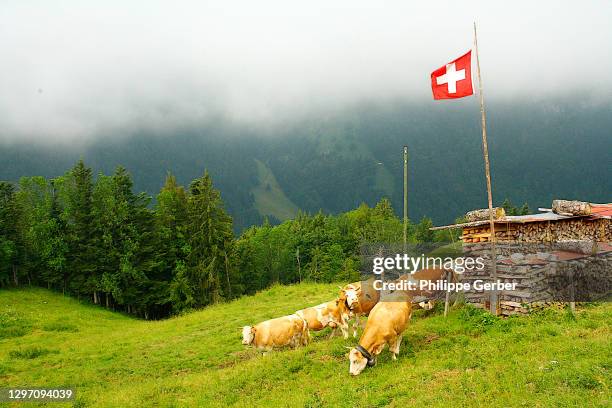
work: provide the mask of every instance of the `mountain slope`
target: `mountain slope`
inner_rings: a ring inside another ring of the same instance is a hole
[[[256,159],[256,161],[259,184],[252,190],[254,198],[254,207],[262,216],[272,216],[276,219],[282,221],[293,218],[297,215],[299,208],[292,202],[288,199],[280,187],[272,171],[262,162]]]
[[[470,209],[486,207],[486,196],[478,109],[474,100],[468,98],[448,104],[399,102],[357,105],[349,109],[285,121],[273,126],[247,126],[224,120],[162,132],[135,131],[124,135],[100,135],[95,142],[78,147],[57,146],[47,147],[20,143],[0,147],[0,179],[16,180],[23,175],[58,176],[81,157],[98,172],[110,173],[120,163],[133,174],[135,188],[155,196],[162,185],[167,171],[175,173],[179,182],[185,184],[208,170],[239,230],[262,221],[264,215],[278,213],[281,219],[296,211],[294,206],[309,212],[323,211],[335,213],[355,208],[363,202],[373,205],[385,195],[390,198],[397,213],[401,212],[403,195],[402,145],[409,146],[409,216],[413,221],[429,215],[437,224],[450,222]],[[549,207],[553,198],[577,199],[609,203],[612,184],[609,172],[612,143],[612,105],[608,102],[592,102],[589,98],[577,96],[570,99],[543,101],[519,100],[488,105],[488,127],[494,200],[498,206],[507,197],[517,205],[528,202],[532,208]],[[260,179],[272,173],[276,181],[266,195]]]
[[[0,290],[0,380],[6,386],[44,386],[75,385],[79,406],[253,406],[380,406],[389,404],[399,406],[517,406],[604,406],[609,397],[610,346],[612,306],[608,303],[579,310],[577,320],[569,319],[564,311],[551,310],[540,315],[502,320],[472,309],[454,310],[448,318],[433,314],[417,313],[406,333],[398,361],[393,362],[385,350],[374,367],[354,378],[349,376],[345,346],[355,345],[355,340],[326,339],[326,332],[316,336],[312,345],[295,350],[276,351],[264,356],[240,344],[240,326],[289,313],[297,309],[332,298],[337,291],[336,285],[301,284],[296,286],[274,287],[256,295],[163,321],[139,321],[40,289]]]

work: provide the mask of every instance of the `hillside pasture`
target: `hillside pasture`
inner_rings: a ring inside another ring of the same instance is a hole
[[[314,341],[306,347],[272,352],[266,355],[241,345],[239,327],[282,315],[333,298],[337,292],[337,284],[304,284],[289,286],[275,286],[258,294],[162,321],[141,321],[41,289],[0,290],[0,382],[3,386],[76,387],[77,399],[73,404],[80,407],[207,406],[365,406],[527,406],[531,407],[610,406],[610,371],[612,367],[612,306],[608,303],[581,306],[575,319],[566,310],[549,310],[524,317],[500,319],[468,306],[455,309],[445,319],[438,310],[417,312],[406,332],[398,360],[393,362],[385,349],[376,366],[353,378],[348,373],[347,347],[356,344],[355,339],[327,338],[328,330],[314,334]]]

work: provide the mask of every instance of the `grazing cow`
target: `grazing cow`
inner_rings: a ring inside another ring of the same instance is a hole
[[[375,279],[379,279],[379,277],[372,277],[366,281],[351,283],[340,289],[339,299],[346,299],[346,304],[350,311],[350,317],[355,317],[355,321],[353,325],[353,336],[357,338],[357,329],[360,325],[359,317],[363,316],[367,316],[375,305],[379,302],[381,294],[378,290],[374,289],[373,283]],[[414,281],[426,280],[433,281],[444,279],[445,275],[449,270],[432,268],[419,270],[413,274],[408,274],[400,276],[396,282],[406,279]],[[434,307],[434,301],[430,300],[433,295],[432,291],[422,290],[415,290],[408,293],[413,302],[425,309],[430,309]],[[455,279],[454,272],[451,278]]]
[[[330,334],[333,336],[335,332],[339,327],[342,332],[344,338],[348,338],[348,326],[347,322],[348,314],[348,310],[344,301],[340,299],[336,299],[322,304],[297,311],[295,314],[299,316],[307,322],[308,330],[319,331],[327,327],[333,328],[335,330]]]
[[[353,336],[357,338],[357,329],[360,325],[359,317],[363,316],[367,316],[380,299],[380,292],[373,288],[374,276],[366,281],[360,282],[355,282],[347,285],[343,288],[340,288],[339,299],[345,299],[346,305],[350,311],[349,317],[355,317],[355,321],[353,325]]]
[[[381,353],[385,345],[389,345],[389,348],[393,355],[393,359],[396,360],[399,351],[403,333],[411,316],[412,299],[406,292],[398,291],[389,295],[382,301],[376,304],[371,311],[365,328],[357,346],[351,349],[349,353],[350,368],[349,369],[350,374],[357,375],[361,373],[366,366],[374,366],[376,362],[376,356]]]
[[[289,346],[295,348],[301,345],[306,345],[308,342],[308,326],[305,320],[296,314],[280,317],[262,322],[254,326],[244,326],[242,329],[242,345],[252,345],[256,348],[268,351],[278,347]]]

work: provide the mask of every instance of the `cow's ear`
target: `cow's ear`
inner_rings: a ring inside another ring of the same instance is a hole
[[[254,333],[256,332],[256,327],[255,326],[251,326],[251,332]]]

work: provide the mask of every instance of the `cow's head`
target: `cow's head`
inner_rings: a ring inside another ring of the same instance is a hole
[[[255,335],[255,327],[251,326],[244,326],[242,329],[242,338],[243,336],[242,343],[244,345],[249,345],[253,342]]]
[[[358,304],[359,300],[359,294],[357,288],[351,285],[348,285],[341,289],[341,298],[345,298],[345,302],[349,309],[352,309]]]
[[[418,304],[422,309],[426,310],[430,310],[434,308],[435,304],[433,301],[422,301],[424,302],[419,302]]]
[[[368,360],[360,351],[355,348],[352,348],[349,353],[349,359],[350,363],[349,372],[350,374],[355,376],[360,374],[365,368],[368,364]]]

